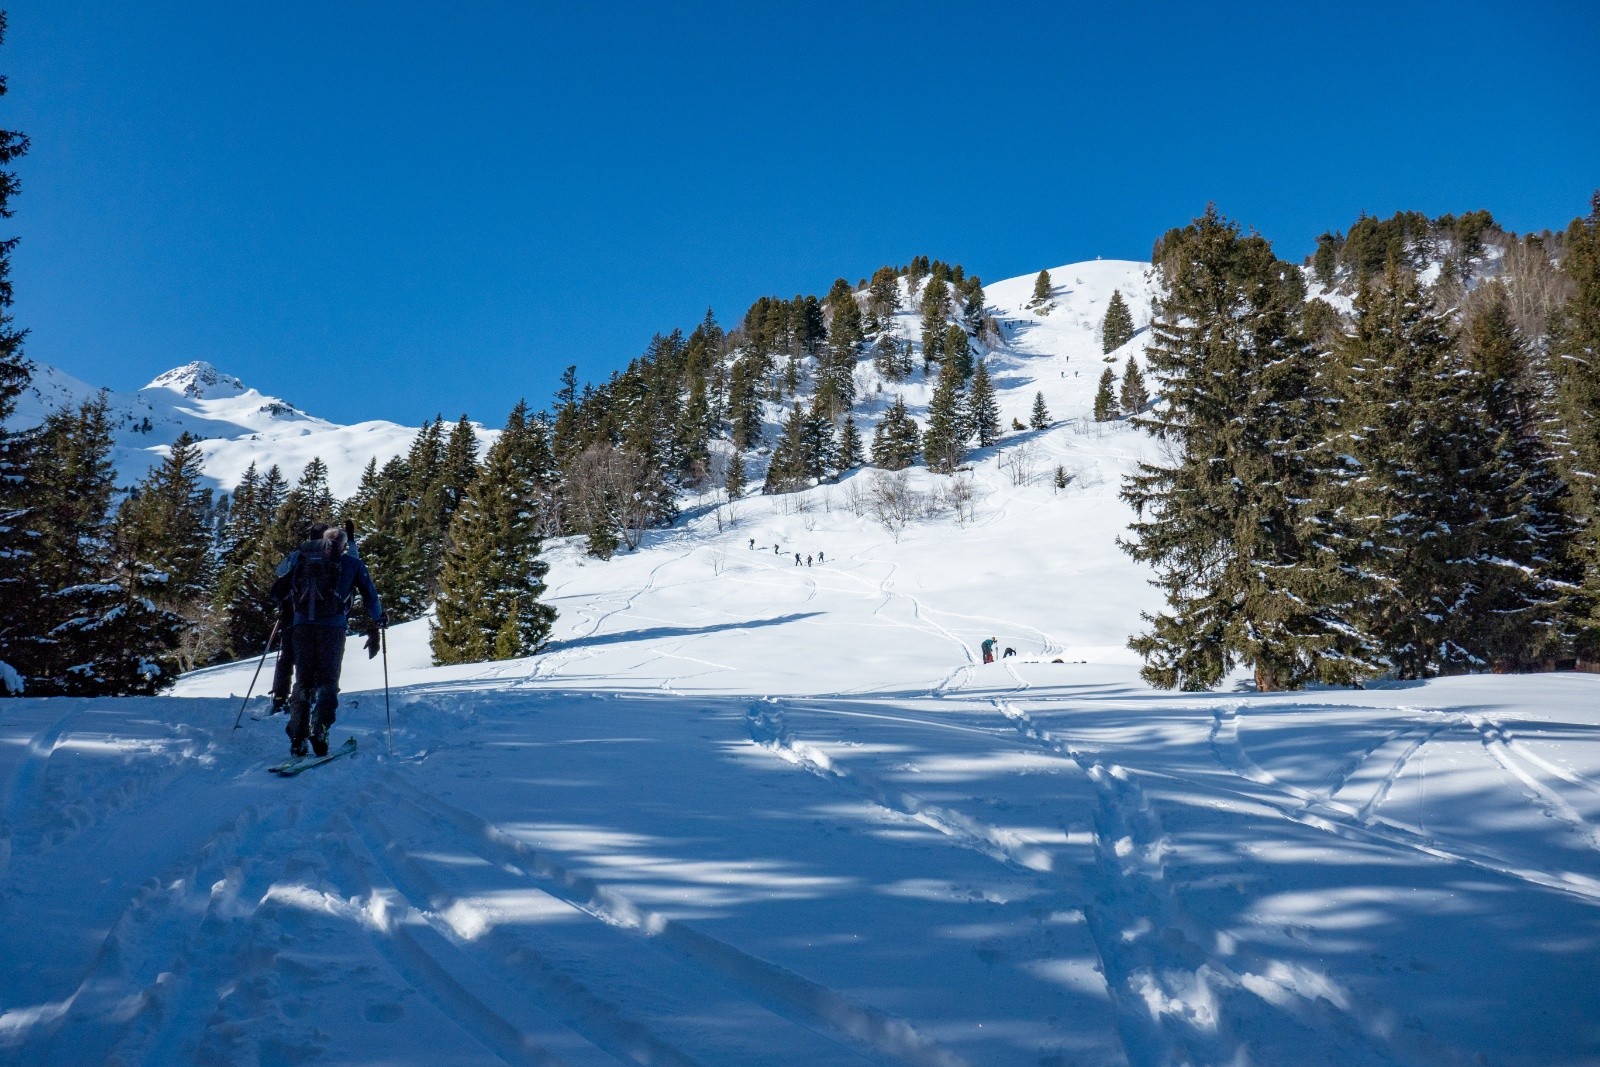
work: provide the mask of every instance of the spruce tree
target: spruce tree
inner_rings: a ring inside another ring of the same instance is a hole
[[[923,437],[924,455],[929,469],[943,473],[953,472],[964,458],[966,443],[969,437],[965,408],[966,402],[959,377],[953,374],[943,374],[940,378],[929,406],[927,430]]]
[[[1502,514],[1487,527],[1489,558],[1521,561],[1521,565],[1483,570],[1482,611],[1472,631],[1483,656],[1498,672],[1538,667],[1560,656],[1571,635],[1567,623],[1575,597],[1570,594],[1583,577],[1578,539],[1580,528],[1567,510],[1569,491],[1557,473],[1555,458],[1540,432],[1549,419],[1549,389],[1515,323],[1509,295],[1503,283],[1491,281],[1475,292],[1463,337],[1470,373],[1463,382],[1481,398],[1494,441],[1494,462],[1470,473],[1474,481],[1487,479],[1486,490],[1503,494],[1485,503]],[[1493,489],[1494,475],[1513,478],[1509,487]]]
[[[1108,354],[1120,347],[1133,337],[1135,331],[1130,311],[1119,290],[1114,290],[1107,307],[1101,328],[1103,352]]]
[[[990,447],[999,440],[1001,428],[999,408],[992,383],[984,363],[979,361],[974,374],[968,404],[968,422],[980,448]]]
[[[23,603],[23,628],[12,648],[12,664],[22,675],[29,691],[39,695],[97,691],[92,688],[72,688],[71,669],[110,649],[93,649],[97,638],[81,630],[61,628],[75,619],[99,619],[109,608],[107,599],[113,564],[111,515],[115,475],[110,461],[112,442],[105,398],[103,394],[72,409],[61,409],[48,416],[38,435],[38,445],[31,468],[32,527],[39,532],[31,560],[32,589]]]
[[[170,448],[168,456],[149,473],[123,505],[118,514],[117,537],[129,556],[162,576],[152,598],[156,606],[181,619],[184,639],[162,663],[172,675],[208,662],[221,645],[210,603],[215,573],[212,537],[207,521],[211,508],[211,490],[202,485],[202,453],[196,439],[184,432]]]
[[[745,466],[741,452],[734,448],[729,458],[725,476],[725,482],[724,487],[729,501],[740,499],[744,492],[746,487],[746,473]]]
[[[1035,430],[1042,430],[1049,427],[1051,420],[1042,391],[1038,391],[1033,404],[1030,417],[1029,428]]]
[[[892,317],[900,309],[899,277],[894,268],[886,266],[878,269],[874,274],[868,287],[868,310],[870,317],[869,327],[872,332],[880,332],[888,328]]]
[[[1124,414],[1131,416],[1141,413],[1149,404],[1149,396],[1143,381],[1143,377],[1135,357],[1130,354],[1126,363],[1119,395],[1121,409]]]
[[[944,352],[944,364],[963,380],[972,377],[974,361],[969,339],[961,326],[950,324],[945,331]]]
[[[762,491],[766,494],[787,493],[804,487],[807,474],[807,463],[803,413],[797,404],[791,410],[784,423],[776,446],[770,458]]]
[[[1095,422],[1106,422],[1117,418],[1120,414],[1115,392],[1115,375],[1112,367],[1105,367],[1093,403],[1093,417]]]
[[[1589,214],[1573,221],[1564,234],[1562,265],[1571,293],[1552,319],[1548,364],[1554,387],[1554,443],[1559,466],[1571,494],[1568,507],[1574,522],[1582,526],[1575,550],[1582,565],[1581,590],[1570,603],[1570,623],[1575,631],[1574,649],[1582,666],[1590,670],[1600,663],[1600,488],[1600,338],[1600,193],[1594,193]]]
[[[863,461],[863,447],[861,437],[853,416],[847,415],[840,430],[837,466],[842,473],[860,466]]]
[[[1347,621],[1323,594],[1331,565],[1315,540],[1318,531],[1306,503],[1320,474],[1309,456],[1323,436],[1317,417],[1332,406],[1315,391],[1317,356],[1295,331],[1304,294],[1298,270],[1276,259],[1265,239],[1246,235],[1210,207],[1202,218],[1161,238],[1154,258],[1163,282],[1147,356],[1166,402],[1137,422],[1165,443],[1166,463],[1141,463],[1121,491],[1139,515],[1122,547],[1137,560],[1153,565],[1167,610],[1147,618],[1152,628],[1129,642],[1145,659],[1144,678],[1157,687],[1191,690],[1212,688],[1235,664],[1251,666],[1260,691],[1297,687],[1312,679],[1338,683],[1361,677],[1372,669]]]
[[[945,357],[946,328],[943,314],[931,309],[925,309],[923,314],[921,336],[924,374],[929,373],[934,365],[942,363]]]
[[[903,397],[898,394],[875,428],[872,447],[872,458],[875,465],[891,471],[904,469],[915,462],[921,446],[921,432],[915,421],[909,414]]]
[[[536,489],[542,461],[530,440],[524,404],[519,404],[488,454],[482,476],[474,481],[452,522],[439,583],[436,623],[429,638],[436,664],[470,662],[488,658],[512,658],[535,654],[548,641],[556,611],[543,601],[548,564],[541,558],[540,505]]]
[[[963,320],[969,331],[976,335],[982,330],[985,306],[985,294],[980,281],[975,274],[967,278],[963,291]]]
[[[1036,308],[1041,308],[1049,302],[1053,289],[1051,277],[1048,270],[1041,270],[1035,280],[1030,306]]]
[[[1520,659],[1507,645],[1506,626],[1548,630],[1555,610],[1533,574],[1541,561],[1540,538],[1527,522],[1528,488],[1509,435],[1496,427],[1488,406],[1494,385],[1473,371],[1453,336],[1447,319],[1409,271],[1392,264],[1381,277],[1367,279],[1357,297],[1354,334],[1343,345],[1342,427],[1330,448],[1350,466],[1334,497],[1338,505],[1329,520],[1351,531],[1341,563],[1360,578],[1352,624],[1372,640],[1397,677],[1408,679],[1489,667],[1492,658]]]
[[[15,237],[0,238],[0,696],[17,693],[26,682],[18,662],[25,654],[21,646],[29,640],[30,569],[38,532],[30,515],[30,445],[33,435],[14,432],[8,426],[16,401],[31,381],[31,366],[21,350],[26,331],[17,328],[11,314],[13,292],[10,276],[11,256],[18,242]],[[12,199],[19,190],[18,178],[10,166],[28,151],[28,138],[17,132],[0,129],[0,220],[13,217]],[[0,11],[0,44],[5,36],[5,14]],[[6,93],[5,78],[0,75],[0,97]]]

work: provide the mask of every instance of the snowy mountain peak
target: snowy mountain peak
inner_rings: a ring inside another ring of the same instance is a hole
[[[246,388],[239,379],[221,372],[209,363],[202,361],[193,361],[186,365],[167,371],[149,383],[145,389],[165,389],[195,400],[216,399],[237,396],[245,392]]]

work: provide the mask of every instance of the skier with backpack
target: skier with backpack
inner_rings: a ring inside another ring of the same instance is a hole
[[[993,637],[989,637],[983,641],[981,647],[982,661],[985,665],[994,662],[997,643],[997,639]]]
[[[378,631],[386,626],[386,617],[367,568],[358,556],[348,551],[349,538],[344,528],[326,525],[320,536],[304,542],[279,565],[273,593],[285,595],[294,609],[291,636],[295,680],[289,702],[290,715],[287,729],[293,757],[307,755],[307,744],[316,756],[328,755],[328,732],[335,721],[348,618],[353,595],[359,590],[367,614],[374,625],[366,646],[370,657],[376,655],[379,645]]]

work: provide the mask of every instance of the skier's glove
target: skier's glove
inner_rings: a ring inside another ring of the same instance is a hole
[[[364,646],[367,652],[369,659],[374,658],[378,655],[380,648],[380,630],[378,624],[372,622],[368,627],[368,635]]]

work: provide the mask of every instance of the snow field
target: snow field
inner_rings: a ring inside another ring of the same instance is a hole
[[[0,1063],[1302,1064],[1573,1064],[1600,1061],[1600,678],[1570,675],[1460,678],[1359,691],[1152,693],[1124,641],[1159,599],[1114,543],[1130,516],[1115,494],[1122,473],[1152,446],[1129,429],[1082,422],[1100,372],[1097,307],[1118,287],[1145,324],[1137,264],[1052,268],[1059,295],[1045,317],[1023,311],[1032,277],[992,285],[1010,342],[989,357],[1008,423],[1041,388],[1059,424],[973,456],[974,512],[929,515],[894,535],[849,505],[851,483],[703,508],[607,564],[552,543],[551,597],[561,613],[551,648],[525,661],[429,667],[426,619],[389,630],[394,755],[385,739],[381,665],[350,642],[338,735],[359,735],[360,754],[283,782],[263,772],[287,748],[278,719],[231,728],[254,661],[187,675],[172,696],[148,700],[6,701],[0,720]],[[1005,463],[1033,447],[1036,479],[1016,485]],[[1019,655],[983,666],[977,646],[990,635]],[[1060,462],[1077,476],[1059,493],[1046,476]],[[909,484],[925,492],[942,480],[917,470]],[[828,560],[795,568],[794,551]]]

